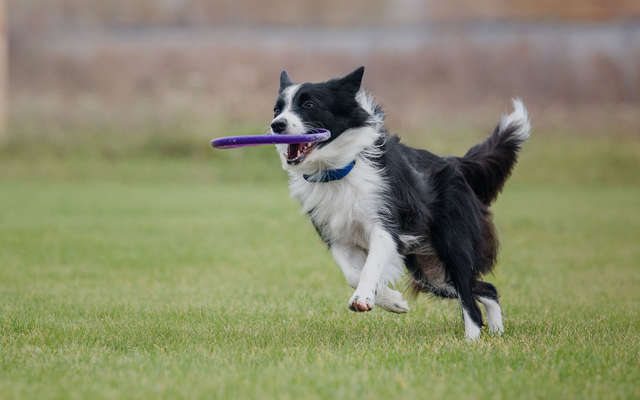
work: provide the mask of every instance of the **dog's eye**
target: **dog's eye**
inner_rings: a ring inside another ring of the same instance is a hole
[[[277,107],[276,107],[273,109],[274,115],[278,115],[280,113],[280,109]]]
[[[302,106],[305,108],[309,109],[313,108],[315,104],[310,100],[308,100],[304,102]]]

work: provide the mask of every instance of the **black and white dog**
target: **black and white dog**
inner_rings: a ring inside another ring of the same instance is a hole
[[[279,92],[271,125],[272,134],[302,134],[320,128],[331,130],[329,141],[308,145],[276,145],[284,168],[288,172],[291,195],[299,201],[344,274],[347,283],[356,290],[347,305],[352,311],[368,311],[377,305],[390,312],[403,313],[410,310],[401,293],[388,287],[403,275],[405,266],[408,271],[413,290],[461,300],[466,336],[469,341],[479,337],[483,321],[477,302],[482,303],[486,310],[490,332],[500,334],[503,330],[502,314],[496,287],[479,279],[495,265],[498,245],[489,207],[502,188],[516,161],[521,145],[529,137],[530,127],[526,110],[520,100],[514,100],[514,111],[501,119],[493,134],[483,142],[473,147],[462,157],[443,157],[402,144],[397,136],[390,135],[384,125],[384,113],[361,88],[364,66],[343,77],[320,83],[294,84],[284,70],[281,75]]]

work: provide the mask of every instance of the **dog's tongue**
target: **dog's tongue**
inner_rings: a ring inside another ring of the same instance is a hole
[[[290,160],[292,160],[296,158],[298,153],[299,144],[289,144],[288,149],[288,153],[287,158]]]

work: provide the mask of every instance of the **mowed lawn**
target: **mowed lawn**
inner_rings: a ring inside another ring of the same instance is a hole
[[[640,144],[637,138],[557,138],[539,135],[526,150],[523,159],[493,210],[503,246],[496,273],[486,278],[500,289],[506,331],[502,338],[485,335],[476,343],[466,343],[457,302],[421,297],[411,301],[411,313],[394,316],[379,309],[363,314],[352,313],[346,307],[351,291],[309,222],[289,196],[274,150],[240,150],[202,159],[147,157],[137,159],[45,158],[18,156],[0,161],[0,398],[405,398],[640,398]],[[458,152],[472,142],[452,148]]]

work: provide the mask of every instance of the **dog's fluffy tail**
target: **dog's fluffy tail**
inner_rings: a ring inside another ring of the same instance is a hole
[[[489,205],[497,196],[511,172],[517,160],[518,153],[522,144],[530,137],[530,124],[526,109],[520,99],[513,99],[514,110],[511,114],[503,115],[498,125],[490,136],[481,143],[471,148],[460,160],[460,167],[468,183],[477,196],[484,204]]]

